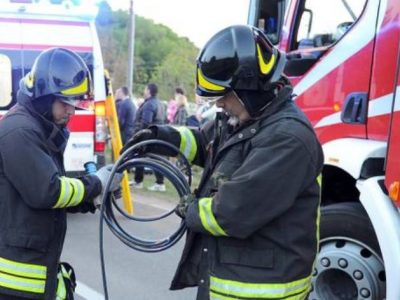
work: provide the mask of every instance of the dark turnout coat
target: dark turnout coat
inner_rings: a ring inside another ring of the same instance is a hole
[[[186,128],[158,127],[158,137],[174,142],[189,159],[204,168],[202,179],[196,193],[197,200],[189,206],[185,221],[189,229],[185,247],[170,289],[178,289],[191,286],[199,286],[198,299],[305,299],[311,286],[311,274],[318,246],[319,200],[320,190],[317,180],[322,168],[323,156],[321,147],[311,126],[304,115],[290,99],[291,88],[287,87],[282,90],[260,117],[231,132],[224,119],[218,118],[213,126],[206,125],[201,131]]]
[[[32,299],[54,300],[57,286],[57,270],[66,231],[66,209],[83,210],[93,207],[91,200],[101,192],[101,184],[98,178],[94,176],[86,176],[80,179],[66,178],[63,163],[63,153],[66,143],[66,134],[52,123],[23,106],[17,105],[0,120],[0,299],[9,299],[10,295]]]

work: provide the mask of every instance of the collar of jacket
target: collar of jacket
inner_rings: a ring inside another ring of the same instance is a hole
[[[36,112],[31,103],[29,97],[21,93],[19,93],[17,98],[18,102],[16,108],[19,106],[25,109],[29,115],[31,115],[40,125],[43,130],[46,139],[46,143],[50,149],[54,152],[64,153],[69,136],[69,130],[65,127],[59,127],[54,123],[48,120],[41,115]]]
[[[242,125],[232,133],[232,134],[225,142],[218,152],[220,152],[229,147],[237,143],[242,142],[252,137],[257,133],[264,122],[266,120],[272,116],[284,106],[287,102],[291,100],[291,95],[293,90],[291,86],[285,86],[279,91],[277,96],[269,103],[271,103],[264,111],[261,116],[252,119]]]
[[[145,99],[144,102],[146,102],[152,100],[157,100],[157,97],[153,96],[150,97]]]

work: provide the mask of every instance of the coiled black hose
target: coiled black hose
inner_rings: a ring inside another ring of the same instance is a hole
[[[163,214],[153,217],[137,217],[128,215],[120,208],[109,190],[111,181],[116,172],[122,172],[137,167],[147,167],[162,174],[166,178],[170,181],[181,199],[191,194],[190,186],[192,179],[192,175],[190,163],[177,147],[167,142],[159,140],[149,140],[137,144],[131,147],[121,155],[112,168],[110,178],[107,183],[103,194],[102,201],[99,232],[100,238],[100,254],[103,284],[105,299],[108,300],[108,294],[105,265],[104,254],[103,223],[105,221],[112,233],[127,246],[138,251],[150,253],[163,251],[175,245],[185,233],[186,229],[185,223],[182,221],[177,230],[169,236],[161,239],[151,240],[141,239],[132,235],[123,229],[116,219],[114,212],[113,207],[121,214],[130,220],[142,222],[148,222],[160,220],[169,216],[175,211],[175,208]],[[156,147],[166,149],[178,154],[177,158],[181,163],[185,174],[175,165],[163,157],[150,153],[144,153],[143,149],[148,147]]]

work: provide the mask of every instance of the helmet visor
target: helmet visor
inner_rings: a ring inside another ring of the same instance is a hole
[[[202,103],[207,103],[212,104],[223,98],[226,95],[218,96],[202,96],[198,95],[199,98]]]
[[[79,98],[74,97],[66,98],[62,97],[58,97],[57,99],[62,102],[69,105],[73,106],[76,108],[82,109],[85,110],[90,110],[88,111],[94,110],[94,101],[92,100],[84,99],[83,97]]]
[[[226,93],[228,93],[230,89],[226,87],[215,82],[215,83],[211,81],[206,77],[204,75],[199,67],[198,67],[197,71],[196,94],[200,97],[202,101],[210,103],[215,102],[219,99],[223,97]]]

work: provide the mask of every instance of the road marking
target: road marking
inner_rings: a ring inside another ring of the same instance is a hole
[[[77,284],[75,292],[78,295],[88,300],[104,300],[104,296],[100,293],[91,288],[83,283],[79,281],[77,281]]]

